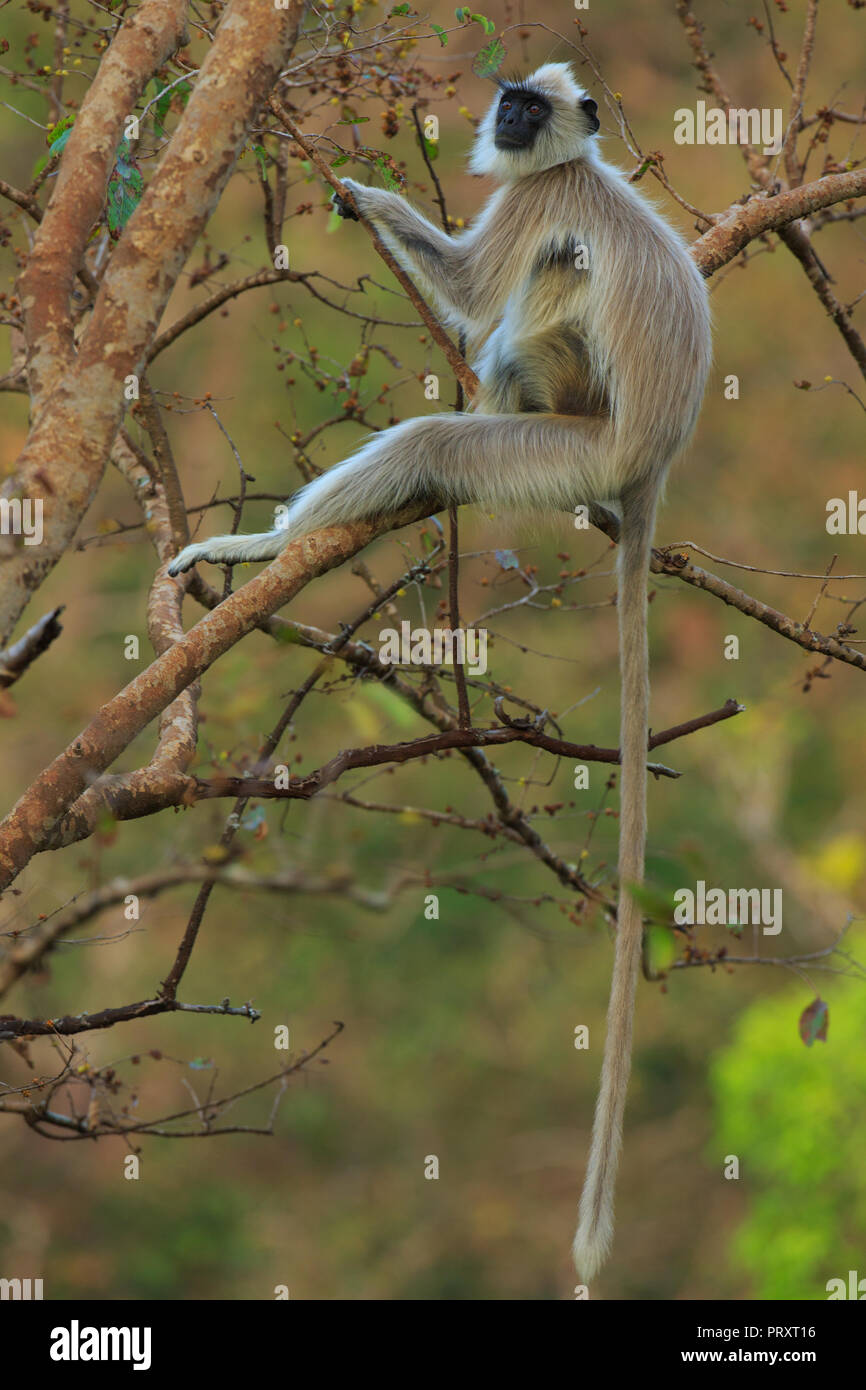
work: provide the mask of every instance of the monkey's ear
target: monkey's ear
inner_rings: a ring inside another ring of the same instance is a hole
[[[600,129],[600,122],[597,113],[598,105],[596,101],[590,97],[586,97],[581,100],[579,104],[587,119],[588,127],[588,134],[594,134]]]

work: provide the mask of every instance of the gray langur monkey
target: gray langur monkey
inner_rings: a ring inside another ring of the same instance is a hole
[[[590,1281],[608,1255],[613,1233],[613,1204],[631,1052],[634,1003],[642,946],[642,913],[629,888],[642,882],[644,872],[648,730],[647,575],[657,503],[669,464],[690,438],[699,410],[712,355],[707,290],[682,238],[617,169],[603,162],[596,149],[597,105],[579,86],[567,64],[549,63],[521,82],[499,82],[499,95],[479,126],[470,162],[472,173],[494,176],[501,185],[468,230],[451,239],[396,194],[345,180],[362,215],[372,222],[396,256],[437,300],[447,321],[466,333],[470,359],[481,381],[473,413],[441,414],[405,421],[369,439],[352,457],[301,489],[291,500],[282,527],[263,535],[223,537],[187,546],[169,567],[177,575],[202,559],[217,563],[271,560],[292,540],[321,527],[384,515],[416,500],[546,512],[609,500],[620,505],[618,602],[621,678],[621,803],[618,869],[618,926],[602,1073],[573,1256],[581,1276]],[[355,216],[337,197],[338,213]]]

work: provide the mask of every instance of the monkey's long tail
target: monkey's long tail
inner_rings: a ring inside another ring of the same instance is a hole
[[[623,1118],[631,1063],[634,1002],[642,948],[642,909],[629,892],[629,886],[643,881],[647,818],[646,809],[649,700],[647,626],[647,578],[654,524],[657,483],[624,494],[619,557],[618,613],[621,661],[621,780],[618,875],[619,883],[616,946],[600,1086],[593,1125],[591,1148],[573,1249],[576,1268],[586,1283],[592,1280],[606,1259],[613,1239],[615,1185],[621,1146]]]

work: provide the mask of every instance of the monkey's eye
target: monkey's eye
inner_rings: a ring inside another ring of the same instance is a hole
[[[503,100],[500,104],[500,111],[507,111],[511,109],[512,103],[507,100]]]
[[[538,104],[533,104],[529,106],[528,111],[530,115],[535,115],[539,114],[541,109]]]

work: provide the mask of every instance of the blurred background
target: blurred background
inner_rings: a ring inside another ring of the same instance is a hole
[[[124,1181],[122,1141],[52,1144],[9,1116],[0,1125],[0,1275],[44,1277],[46,1298],[263,1299],[285,1284],[294,1299],[559,1299],[573,1295],[570,1245],[594,1105],[612,953],[609,929],[521,848],[411,814],[374,815],[323,796],[311,803],[270,804],[239,838],[247,868],[264,873],[294,864],[377,891],[415,875],[382,911],[347,898],[215,891],[181,995],[191,1002],[252,999],[264,1021],[193,1015],[157,1018],[79,1040],[89,1065],[114,1065],[140,1116],[166,1116],[209,1091],[224,1095],[278,1069],[273,1027],[288,1024],[294,1055],[316,1046],[338,1018],[347,1026],[325,1055],[290,1081],[272,1136],[143,1141],[140,1180]],[[865,984],[810,969],[672,970],[664,984],[641,983],[614,1253],[597,1293],[623,1299],[824,1298],[826,1281],[866,1267]],[[684,776],[651,786],[649,882],[662,898],[683,885],[783,887],[786,927],[767,955],[824,949],[855,914],[845,948],[866,956],[860,920],[866,879],[864,674],[822,662],[709,596],[667,578],[655,583],[651,611],[654,728],[661,729],[738,698],[747,712],[671,746],[666,757]],[[658,542],[689,541],[754,567],[815,573],[864,573],[863,538],[826,534],[826,501],[863,486],[863,382],[800,268],[782,246],[761,244],[712,282],[716,361],[695,441],[673,474],[658,528]],[[289,284],[235,299],[159,357],[150,379],[174,408],[165,416],[189,505],[237,491],[236,463],[212,416],[197,404],[207,391],[258,490],[283,494],[300,484],[289,438],[333,417],[346,393],[333,383],[362,344],[363,326]],[[561,595],[491,617],[490,677],[561,716],[567,739],[617,743],[616,629],[611,558],[603,536],[559,525],[539,535],[514,518],[462,513],[461,605],[464,621],[523,598],[526,588],[492,553],[507,547],[551,586],[563,569],[588,571]],[[126,484],[111,470],[81,529],[82,542],[43,586],[28,618],[64,602],[63,634],[17,688],[2,731],[5,807],[117,689],[149,662],[144,609],[155,557],[139,521]],[[509,74],[574,56],[578,16],[606,82],[621,100],[643,151],[663,150],[668,178],[693,206],[719,212],[750,189],[737,149],[674,144],[674,112],[702,97],[674,4],[615,0],[589,10],[497,3],[482,11],[504,38]],[[26,1017],[92,1010],[151,995],[171,960],[196,892],[186,885],[147,903],[132,935],[118,907],[74,935],[2,1005]],[[131,823],[33,863],[1,904],[3,932],[20,930],[97,883],[200,858],[218,838],[231,804],[215,801]],[[250,758],[318,657],[254,633],[205,676],[198,770],[205,777]],[[587,792],[573,790],[573,766],[515,748],[495,757],[510,793],[557,852],[611,890],[618,802],[595,765]],[[438,171],[453,219],[470,219],[488,187],[465,173],[465,155],[492,88],[470,70],[486,31],[435,2],[424,13],[450,32],[447,49],[425,37],[418,60],[444,79],[426,107],[440,118]],[[294,270],[320,270],[347,286],[370,274],[362,311],[413,319],[358,226],[334,224],[321,181],[294,170],[284,231]],[[345,746],[410,738],[428,729],[387,691],[334,670],[302,707],[286,755],[308,772]],[[248,151],[167,311],[167,325],[217,286],[266,265],[258,166]],[[450,405],[454,390],[441,358],[418,329],[382,328],[359,389],[376,424]],[[767,14],[749,1],[698,6],[717,65],[738,105],[788,109],[789,89],[768,46]],[[840,3],[821,14],[806,108],[862,109],[866,13]],[[457,756],[340,783],[372,801],[488,814],[484,786]],[[5,82],[0,119],[2,177],[25,187],[45,149],[46,104],[39,92]],[[362,138],[403,165],[411,197],[436,216],[407,101],[370,95]],[[347,566],[305,589],[289,615],[334,631],[370,601],[365,582]],[[51,61],[52,29],[34,5],[13,4],[0,15],[8,73]],[[863,223],[826,227],[817,240],[843,303],[864,292]],[[705,566],[802,621],[820,583],[719,568]],[[382,539],[364,556],[379,583],[391,583],[422,550],[415,528]],[[320,468],[345,456],[365,430],[350,420],[321,431],[307,451]],[[796,68],[805,6],[768,5],[786,68]],[[2,396],[1,452],[10,467],[27,434],[26,397]],[[833,584],[812,622],[831,633],[866,585]],[[828,1040],[805,1048],[796,1021],[818,993],[831,1007]],[[856,126],[836,125],[809,165],[860,157]],[[271,1092],[239,1101],[231,1122],[267,1125]],[[647,175],[642,186],[691,239],[694,221]],[[629,170],[635,166],[603,107],[605,157]],[[424,873],[459,881],[438,887],[439,920],[426,920]],[[24,214],[3,254],[3,289],[13,285]],[[150,728],[114,770],[140,766],[154,745]],[[229,529],[229,508],[205,511],[200,535]],[[417,589],[398,598],[399,618],[424,621]],[[224,253],[230,264],[200,289],[190,277]],[[267,525],[271,503],[248,504],[243,530]],[[84,30],[78,69],[95,70],[94,35]],[[25,1084],[29,1066],[15,1056],[3,1070],[8,1084]],[[74,0],[71,12],[99,29],[103,9]],[[426,371],[441,373],[441,405],[424,400]],[[380,23],[384,9],[355,3],[356,24]],[[124,659],[126,635],[140,635],[141,660]],[[32,1064],[50,1075],[53,1055],[42,1044]],[[590,1026],[590,1050],[574,1049],[577,1025]],[[475,706],[476,723],[494,722],[487,696]],[[739,637],[739,660],[724,659],[727,636]],[[730,1154],[740,1157],[739,1180],[723,1177]],[[439,1180],[425,1179],[426,1156],[439,1158]],[[739,399],[724,399],[728,375],[739,377]],[[70,76],[68,90],[80,101],[87,83]],[[424,591],[427,618],[444,592]]]

